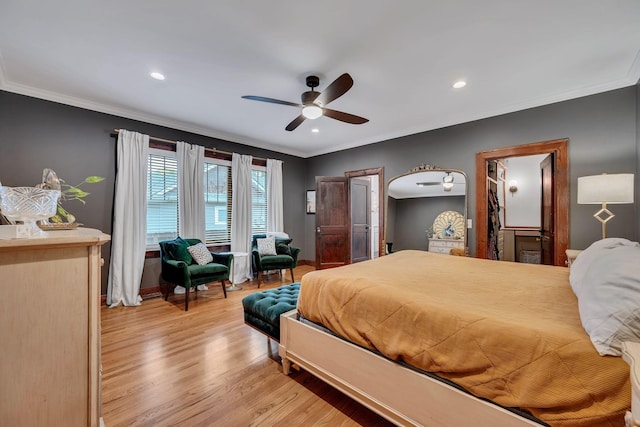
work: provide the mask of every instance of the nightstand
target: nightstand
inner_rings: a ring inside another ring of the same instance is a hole
[[[568,249],[565,251],[567,258],[567,265],[570,269],[572,263],[573,263],[578,255],[582,252],[582,250],[578,250]]]

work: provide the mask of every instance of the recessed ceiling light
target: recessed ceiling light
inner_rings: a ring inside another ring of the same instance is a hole
[[[318,128],[314,128],[310,131],[313,133],[319,133],[319,129]]]
[[[157,80],[165,80],[165,76],[161,73],[157,72],[151,72],[150,75],[153,78]]]
[[[462,88],[466,86],[466,82],[462,80],[458,80],[460,81],[456,81],[453,85],[453,88],[458,89]]]

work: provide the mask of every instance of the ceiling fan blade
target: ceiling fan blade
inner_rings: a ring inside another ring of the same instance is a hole
[[[296,129],[306,118],[301,114],[291,122],[287,125],[285,129],[288,131],[292,131]]]
[[[335,80],[318,96],[314,102],[322,106],[324,106],[346,93],[353,85],[353,80],[348,73],[344,73]]]
[[[427,186],[431,186],[442,185],[442,182],[417,182],[416,185],[422,187]]]
[[[264,102],[284,105],[291,106],[300,107],[300,108],[304,107],[304,106],[298,103],[296,103],[270,98],[258,96],[254,96],[246,95],[247,96],[242,96],[243,99],[247,99],[251,100]]]
[[[352,124],[362,124],[368,122],[369,120],[365,118],[351,114],[329,109],[323,108],[323,114],[328,117],[341,121]]]

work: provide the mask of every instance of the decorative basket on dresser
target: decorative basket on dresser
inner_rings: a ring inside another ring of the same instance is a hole
[[[0,425],[5,426],[100,426],[100,334],[101,246],[111,240],[109,236],[97,230],[79,228],[75,230],[53,231],[40,238],[10,239],[0,237],[0,341],[3,347],[0,356]]]

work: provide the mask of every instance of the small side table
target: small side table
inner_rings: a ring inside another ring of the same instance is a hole
[[[234,258],[231,268],[229,279],[231,283],[231,286],[226,287],[227,291],[234,291],[243,289],[238,284],[243,282],[249,279],[250,269],[249,257],[249,253],[243,252],[225,252],[233,254]]]
[[[570,269],[572,263],[574,262],[577,257],[582,251],[583,250],[580,250],[566,249],[565,254],[566,252],[567,260],[567,265]]]

